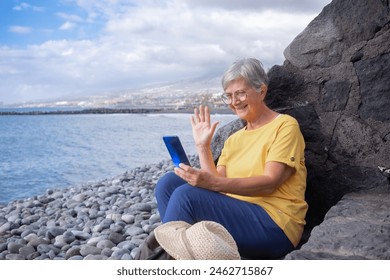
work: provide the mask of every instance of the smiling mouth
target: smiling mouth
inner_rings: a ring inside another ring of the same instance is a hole
[[[239,111],[247,108],[247,105],[243,105],[245,106],[234,107],[234,110],[238,110]]]

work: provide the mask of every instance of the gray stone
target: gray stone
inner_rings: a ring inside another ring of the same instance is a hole
[[[130,227],[126,229],[126,234],[132,236],[138,235],[144,233],[143,229],[139,228],[141,227],[134,226],[130,226]]]
[[[372,39],[378,31],[388,23],[388,7],[386,1],[364,0],[335,0],[324,8],[320,15],[314,19],[302,33],[296,37],[292,43],[287,47],[284,53],[287,60],[297,67],[302,69],[314,66],[324,68],[329,68],[337,64],[342,60],[344,50],[355,43]]]
[[[28,255],[27,254],[26,260],[32,260],[36,259],[40,257],[40,253],[36,252],[34,252],[32,253]]]
[[[81,247],[79,246],[75,246],[70,248],[66,251],[65,258],[66,259],[71,259],[72,257],[80,255],[80,253]]]
[[[153,225],[161,222],[161,219],[159,214],[153,214],[149,219],[150,224],[152,224]]]
[[[150,212],[152,210],[150,204],[146,203],[138,203],[133,205],[129,208],[133,211],[141,211]]]
[[[390,90],[389,92],[390,87],[389,83],[390,79],[390,52],[377,57],[356,62],[355,67],[358,79],[360,84],[361,104],[358,111],[360,117],[364,120],[371,118],[378,121],[385,122],[390,122]]]
[[[71,257],[67,260],[83,260],[84,259],[83,256],[79,255],[76,255]]]
[[[329,212],[326,214],[324,222],[314,228],[311,233],[310,240],[299,249],[286,256],[286,259],[356,259],[389,260],[390,256],[389,246],[390,242],[390,193],[351,193],[345,195],[341,201],[331,208]]]
[[[325,111],[330,112],[344,110],[346,106],[347,102],[349,98],[349,93],[351,86],[351,82],[344,80],[331,80],[324,83],[322,95],[321,105],[322,105]]]
[[[39,244],[36,249],[41,255],[49,253],[51,251],[55,252],[56,254],[60,252],[60,249],[51,244]]]
[[[101,252],[102,255],[109,257],[112,255],[112,251],[111,248],[109,248],[105,247],[107,248],[103,248]]]
[[[125,240],[125,237],[121,234],[117,232],[111,232],[108,237],[108,239],[114,243],[115,244],[117,244]]]
[[[28,242],[28,245],[30,245],[34,247],[35,248],[37,248],[39,245],[44,244],[46,245],[50,243],[50,241],[46,239],[41,238],[37,237],[39,238],[32,239],[32,240]]]
[[[24,260],[26,259],[23,255],[11,253],[12,254],[7,254],[6,256],[6,260]]]
[[[28,216],[22,219],[22,223],[25,224],[29,225],[30,224],[36,222],[40,219],[40,216],[38,215],[31,215],[29,216]]]
[[[53,245],[59,248],[61,248],[68,244],[68,243],[64,241],[64,237],[62,235],[58,235],[60,236],[55,237],[55,241],[54,241]]]
[[[104,260],[108,259],[107,256],[103,255],[88,255],[84,257],[84,260]]]
[[[22,247],[19,250],[19,254],[20,254],[26,257],[26,258],[31,254],[37,251],[35,249],[34,247],[30,245],[27,245]]]
[[[78,230],[73,230],[71,231],[77,239],[87,240],[92,236],[89,233]]]
[[[128,254],[129,256],[131,252],[127,249],[125,248],[121,248],[123,249],[117,249],[113,251],[112,256],[113,257],[119,259],[121,259],[123,255]]]
[[[5,232],[10,230],[11,228],[11,223],[9,222],[7,222],[3,224],[0,226],[0,234],[4,233]]]
[[[84,257],[88,255],[99,255],[101,253],[102,249],[94,246],[86,245],[82,245],[80,249],[80,255],[84,256]]]
[[[123,214],[121,217],[121,219],[125,222],[129,224],[132,224],[134,222],[135,218],[136,217],[132,214]]]
[[[12,254],[17,253],[19,253],[19,249],[23,247],[24,247],[24,245],[16,243],[17,242],[10,242],[7,247],[8,251]]]
[[[7,250],[8,245],[5,241],[4,243],[0,243],[0,253],[6,250]]]
[[[123,231],[124,227],[124,226],[117,224],[112,224],[110,225],[110,229],[112,232],[121,233]]]
[[[61,235],[66,231],[66,228],[56,227],[51,227],[53,228],[49,228],[46,234],[49,239],[55,238],[56,236]]]
[[[68,243],[69,244],[73,242],[76,238],[74,234],[70,231],[67,231],[63,233],[63,238],[64,242]]]
[[[111,248],[115,247],[115,245],[111,240],[103,239],[104,240],[100,240],[96,245],[96,247],[102,249],[107,248],[111,249]]]

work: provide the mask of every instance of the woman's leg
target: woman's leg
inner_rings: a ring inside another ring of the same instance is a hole
[[[193,224],[199,221],[208,220],[214,221],[220,223],[228,230],[235,240],[239,249],[241,255],[246,258],[278,258],[291,251],[294,247],[284,233],[273,221],[269,216],[264,209],[257,205],[246,202],[218,193],[199,188],[186,184],[182,184],[184,181],[173,174],[168,176],[169,180],[164,184],[166,191],[157,190],[159,198],[158,203],[162,200],[163,213],[161,217],[163,222],[175,221],[180,220],[188,223]]]
[[[155,194],[157,202],[157,204],[160,216],[163,221],[164,218],[166,209],[168,205],[171,194],[173,193],[176,188],[184,184],[186,184],[186,181],[185,181],[179,177],[173,172],[168,172],[170,173],[167,173],[159,179],[156,185],[155,190]]]

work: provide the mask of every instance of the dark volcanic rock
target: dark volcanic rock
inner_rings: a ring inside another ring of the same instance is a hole
[[[390,16],[389,1],[365,0],[334,0],[312,21],[304,31],[295,38],[285,51],[286,60],[283,66],[277,66],[277,71],[270,70],[270,84],[268,96],[269,100],[279,100],[272,95],[280,95],[280,87],[276,83],[287,80],[294,84],[285,89],[289,96],[283,96],[283,102],[270,102],[273,108],[294,107],[298,104],[307,103],[315,110],[315,114],[295,115],[302,126],[302,130],[307,142],[307,151],[306,158],[309,171],[308,178],[307,198],[310,206],[308,216],[322,217],[345,193],[376,188],[389,191],[389,182],[378,170],[378,166],[390,167],[390,144],[388,140],[390,131]],[[317,129],[318,133],[305,134],[306,122],[316,123],[310,127],[312,131]],[[292,94],[288,88],[300,89]],[[279,73],[286,73],[284,77]]]
[[[390,193],[352,193],[344,196],[343,199],[326,214],[324,222],[313,229],[309,241],[298,250],[294,251],[285,257],[287,259],[375,259],[390,259],[389,243],[390,235],[390,217],[389,213],[390,205]]]
[[[358,111],[360,117],[364,120],[371,118],[378,121],[385,122],[390,122],[390,93],[389,89],[390,79],[390,53],[386,53],[374,58],[359,61],[354,64],[360,85],[360,92],[362,101]]]

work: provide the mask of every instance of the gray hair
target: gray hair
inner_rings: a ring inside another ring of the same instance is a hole
[[[224,91],[228,87],[229,83],[239,78],[244,78],[248,84],[256,91],[259,91],[262,84],[268,85],[268,77],[263,67],[262,63],[258,60],[254,58],[245,58],[237,61],[232,64],[227,70],[224,74],[222,78],[222,86]]]

